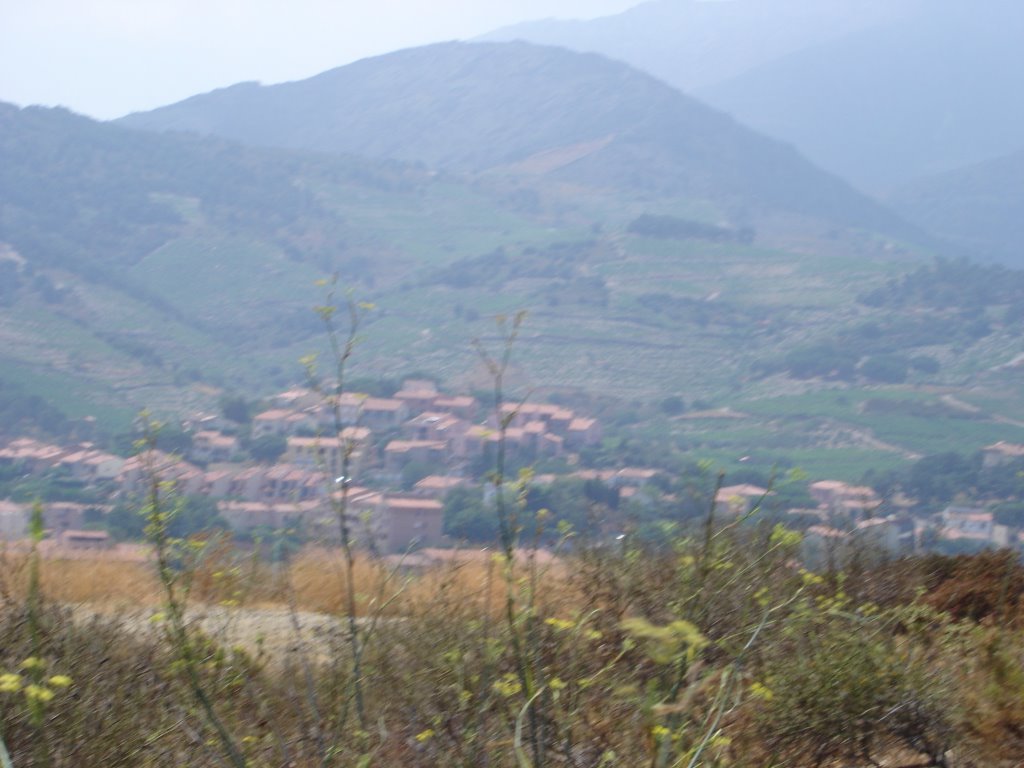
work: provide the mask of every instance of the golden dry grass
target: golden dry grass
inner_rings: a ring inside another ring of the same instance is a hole
[[[228,602],[242,607],[271,608],[292,605],[298,610],[335,615],[347,613],[347,572],[340,550],[308,547],[285,566],[264,562],[229,545],[218,545],[209,551],[192,573],[190,603],[216,605]],[[497,616],[504,610],[505,588],[503,565],[493,556],[456,556],[428,568],[413,570],[393,561],[386,562],[358,552],[353,565],[357,615],[381,614],[387,616],[414,615],[439,599]],[[46,599],[63,604],[87,604],[105,611],[158,606],[164,597],[152,563],[116,559],[100,553],[66,558],[41,559],[41,588]],[[536,565],[536,578],[546,606],[568,610],[577,603],[563,564],[557,561]],[[23,600],[27,592],[29,554],[22,552],[0,554],[0,596]],[[524,594],[530,578],[530,565],[525,558],[517,562],[512,576]]]
[[[91,603],[100,606],[114,608],[156,605],[160,599],[159,585],[152,568],[145,563],[96,557],[85,559],[43,559],[40,564],[40,583],[44,597],[51,601],[70,604]],[[0,566],[4,574],[0,578],[0,593],[6,598],[23,599],[27,595],[29,576],[29,555],[20,553],[0,555]]]
[[[433,605],[438,599],[498,615],[503,610],[506,591],[502,563],[490,556],[462,558],[455,556],[449,560],[415,572],[403,568],[402,563],[384,562],[359,553],[356,558],[353,570],[356,583],[357,615],[381,611],[385,615],[414,615],[425,606]],[[344,613],[346,604],[347,582],[343,559],[337,551],[311,548],[301,553],[291,564],[289,575],[297,606],[305,610],[327,613]],[[544,600],[548,605],[565,603],[573,598],[562,563],[555,562],[537,566],[537,579],[543,586]],[[529,576],[529,564],[525,559],[517,562],[512,578],[525,590]]]

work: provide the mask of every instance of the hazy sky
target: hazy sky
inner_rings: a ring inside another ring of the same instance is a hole
[[[270,83],[298,79],[368,56],[435,41],[468,38],[514,22],[545,17],[590,18],[620,11],[637,4],[640,0],[286,0],[0,0],[0,100],[20,104],[62,105],[91,116],[106,119],[176,101],[188,96],[248,79]]]

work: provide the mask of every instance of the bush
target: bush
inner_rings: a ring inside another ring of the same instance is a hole
[[[667,415],[673,416],[682,414],[685,410],[685,404],[681,397],[673,395],[668,397],[661,401],[660,406],[661,411]]]
[[[789,765],[820,765],[836,760],[878,765],[877,758],[897,747],[928,755],[934,765],[945,765],[945,754],[956,740],[958,717],[952,694],[954,682],[948,659],[955,649],[942,638],[949,629],[940,616],[909,607],[878,613],[870,605],[856,611],[841,597],[804,603],[783,627],[781,641],[769,649],[762,682],[754,684],[757,729],[771,755]]]
[[[858,355],[848,349],[826,343],[794,350],[786,355],[784,364],[792,376],[803,379],[818,377],[833,378],[844,380],[852,380],[858,360]]]
[[[864,377],[877,382],[898,384],[906,381],[910,361],[901,356],[889,355],[880,355],[867,358],[860,367],[859,371]]]

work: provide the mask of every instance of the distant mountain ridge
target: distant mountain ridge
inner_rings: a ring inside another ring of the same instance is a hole
[[[709,88],[790,53],[898,18],[920,0],[860,0],[856,4],[813,0],[732,0],[712,3],[707,0],[649,0],[620,13],[588,20],[538,20],[509,26],[481,36],[478,40],[491,42],[521,40],[539,44],[560,46],[582,52],[596,52],[628,63],[690,93]]]
[[[1014,152],[1024,131],[1024,60],[1024,4],[1016,0],[867,0],[863,2],[823,2],[819,0],[731,0],[722,3],[697,0],[651,0],[623,13],[587,21],[539,21],[502,29],[483,37],[490,40],[519,39],[609,55],[653,74],[728,113],[755,130],[790,143],[813,162],[870,192],[886,192],[919,178]]]
[[[866,189],[888,191],[916,179],[1004,155],[1018,149],[1024,130],[1024,44],[1024,4],[1014,0],[988,0],[982,4],[964,0],[939,0],[921,5],[906,17],[792,54],[699,92],[700,96],[754,128],[793,143],[813,161]]]
[[[1024,268],[1024,149],[1014,153],[965,168],[922,179],[895,192],[889,198],[890,204],[903,215],[959,248],[962,255],[975,259],[998,261],[1019,268]]]
[[[716,201],[733,210],[765,209],[793,213],[839,224],[912,236],[912,229],[881,206],[858,194],[838,179],[818,170],[788,147],[759,135],[648,75],[600,56],[522,43],[446,43],[402,51],[354,63],[299,82],[268,86],[245,83],[120,120],[124,126],[153,130],[184,130],[215,134],[253,144],[390,158],[449,170],[539,173],[573,183],[628,190],[658,197],[683,196]]]

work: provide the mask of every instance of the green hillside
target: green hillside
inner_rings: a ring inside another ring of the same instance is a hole
[[[973,445],[1008,437],[1020,403],[1017,357],[1024,318],[1016,298],[1019,273],[928,262],[928,255],[889,237],[802,217],[765,213],[748,223],[732,222],[714,201],[572,185],[550,177],[444,174],[383,161],[240,147],[221,139],[139,133],[54,110],[3,108],[1,304],[0,429],[25,429],[24,412],[43,430],[90,415],[121,425],[142,405],[170,414],[214,405],[221,392],[267,393],[299,378],[298,358],[323,347],[323,335],[311,307],[321,299],[315,280],[336,271],[353,296],[377,306],[366,318],[354,374],[391,379],[419,370],[465,391],[486,381],[471,341],[494,342],[493,315],[525,308],[529,312],[509,384],[518,391],[601,395],[620,403],[619,424],[674,394],[694,408],[731,406],[743,419],[673,422],[672,441],[727,462],[759,448],[768,462],[783,457],[835,468],[876,466],[948,445],[952,434]],[[945,395],[983,404],[968,436],[961,413],[927,405]],[[883,407],[889,399],[919,399],[926,405],[899,415]],[[814,404],[826,391],[845,397],[818,414]],[[111,232],[89,226],[110,219]]]

